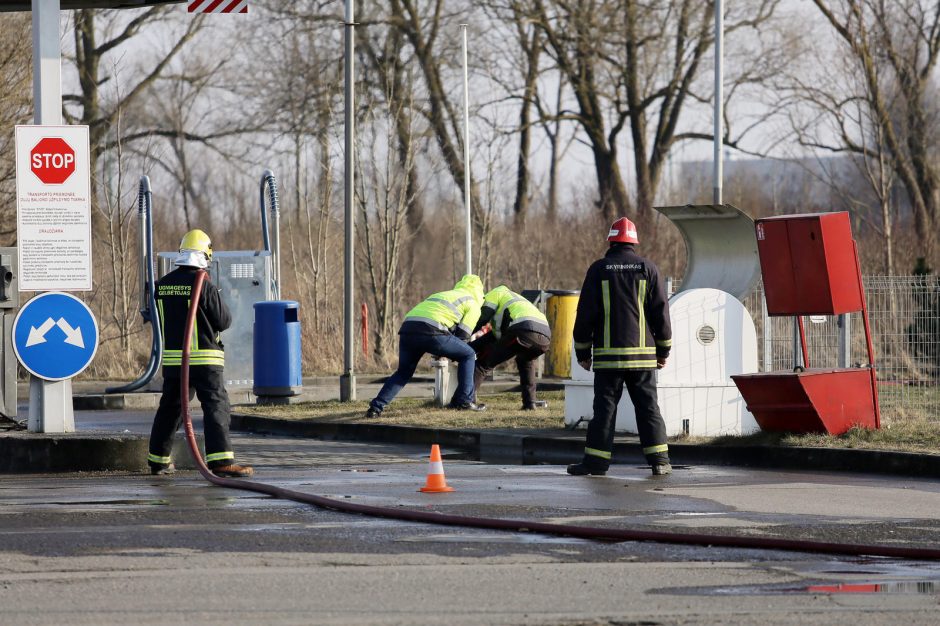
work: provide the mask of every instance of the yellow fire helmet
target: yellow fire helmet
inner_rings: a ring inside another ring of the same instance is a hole
[[[186,233],[183,237],[180,244],[179,252],[200,252],[204,254],[207,262],[212,260],[212,245],[209,236],[203,231],[199,229],[193,229]]]

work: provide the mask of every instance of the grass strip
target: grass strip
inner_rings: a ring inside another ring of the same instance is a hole
[[[344,423],[370,423],[478,430],[485,429],[533,429],[564,432],[564,391],[541,392],[539,397],[549,402],[548,408],[522,412],[519,392],[511,392],[479,396],[480,400],[488,406],[485,412],[456,411],[438,407],[426,398],[400,397],[390,404],[378,420],[364,417],[369,405],[367,400],[348,403],[336,401],[308,402],[282,406],[265,406],[247,405],[236,408],[239,413],[284,419]],[[914,418],[885,418],[881,430],[854,428],[842,435],[802,434],[759,432],[751,435],[710,437],[679,437],[671,440],[704,445],[729,446],[759,445],[770,446],[868,449],[940,454],[940,421]]]

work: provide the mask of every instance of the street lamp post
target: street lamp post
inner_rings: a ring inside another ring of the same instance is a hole
[[[714,118],[713,191],[713,204],[721,205],[723,201],[722,194],[723,165],[722,160],[723,120],[723,13],[722,0],[716,0],[715,5],[715,65],[714,88]]]
[[[471,179],[469,136],[469,93],[467,25],[461,23],[462,39],[463,67],[464,97],[464,191],[465,217],[465,248],[466,274],[472,274],[472,228],[471,195],[470,191]]]
[[[345,70],[344,74],[345,90],[345,153],[344,198],[345,239],[344,246],[344,367],[340,382],[340,401],[356,401],[356,383],[354,371],[354,329],[353,324],[354,292],[354,245],[355,157],[354,148],[355,142],[354,71],[354,38],[355,34],[354,11],[354,0],[345,0]]]

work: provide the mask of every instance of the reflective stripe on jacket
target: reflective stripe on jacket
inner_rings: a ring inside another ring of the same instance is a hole
[[[603,258],[592,264],[585,277],[579,299],[573,335],[578,361],[593,358],[593,369],[622,370],[656,369],[658,359],[667,357],[672,345],[670,320],[664,284],[658,269],[652,262],[636,254],[632,244],[618,244],[611,247]]]
[[[156,301],[164,341],[162,361],[164,367],[178,367],[182,364],[183,338],[190,302],[190,298],[197,270],[189,267],[179,267],[156,282]],[[219,334],[231,325],[231,315],[217,288],[207,278],[204,283],[190,345],[190,366],[207,366],[220,369],[224,366],[224,351]]]
[[[496,339],[500,338],[503,332],[511,328],[515,330],[526,330],[540,333],[550,338],[551,332],[546,317],[534,304],[522,296],[510,290],[505,285],[501,285],[488,292],[485,296],[480,319],[477,324],[475,330],[480,328],[489,322]]]

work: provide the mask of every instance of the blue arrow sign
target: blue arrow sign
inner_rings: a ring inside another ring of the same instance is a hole
[[[13,323],[13,347],[19,362],[31,373],[46,380],[61,380],[75,376],[82,371],[91,363],[98,346],[99,335],[97,323],[91,311],[82,301],[68,293],[58,292],[47,292],[34,297],[21,308]]]

